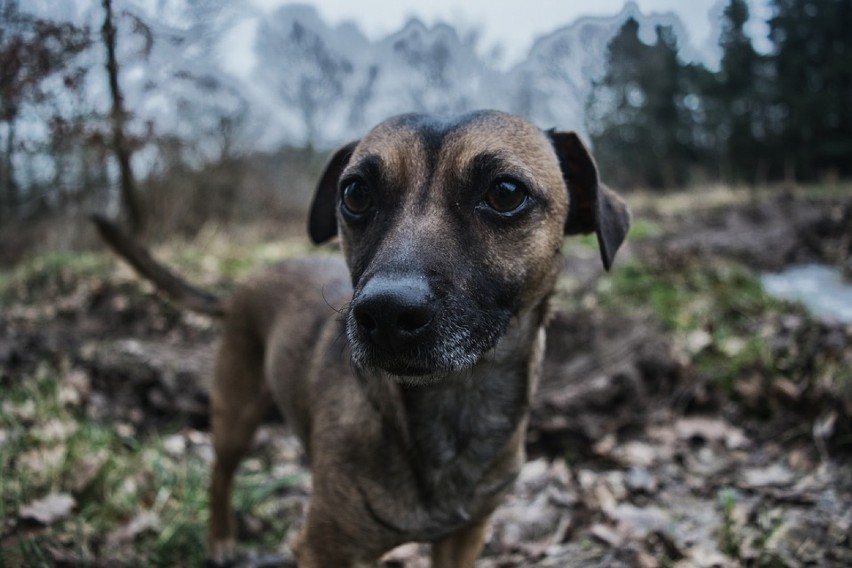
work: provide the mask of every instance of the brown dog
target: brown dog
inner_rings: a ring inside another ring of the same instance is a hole
[[[608,267],[628,231],[629,215],[621,199],[599,183],[595,163],[575,133],[543,132],[518,117],[488,110],[449,120],[414,114],[389,119],[335,154],[320,181],[310,213],[309,235],[318,244],[339,234],[344,260],[290,260],[241,287],[225,305],[182,283],[101,222],[105,237],[144,274],[191,308],[225,317],[212,394],[212,425],[216,458],[211,485],[210,552],[213,561],[226,562],[233,554],[235,532],[230,502],[233,475],[272,399],[308,449],[312,470],[312,499],[296,548],[300,567],[372,566],[386,551],[408,541],[432,541],[434,567],[471,567],[481,551],[488,517],[510,487],[524,459],[524,433],[542,359],[549,300],[562,265],[563,235],[596,232],[604,266]]]

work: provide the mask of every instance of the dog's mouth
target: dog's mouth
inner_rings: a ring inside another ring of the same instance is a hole
[[[417,350],[411,352],[389,351],[381,348],[361,337],[353,337],[350,333],[350,342],[353,365],[362,371],[377,373],[404,382],[433,382],[464,371],[476,364],[480,357],[478,352],[468,351],[464,353],[442,349],[440,342],[429,345],[421,344]]]
[[[414,366],[387,365],[373,368],[371,374],[381,376],[386,380],[409,385],[427,385],[442,382],[452,375],[457,374],[462,371],[455,371]]]
[[[346,324],[353,365],[362,372],[382,375],[400,382],[424,384],[437,382],[470,370],[496,345],[508,322],[508,317],[490,320],[487,325],[472,326],[470,321],[451,321],[443,320],[434,322],[430,332],[411,345],[391,347],[377,344],[352,317],[348,317]]]
[[[440,370],[428,367],[417,362],[410,363],[402,361],[391,361],[389,364],[381,366],[381,370],[393,376],[416,378],[434,374]]]

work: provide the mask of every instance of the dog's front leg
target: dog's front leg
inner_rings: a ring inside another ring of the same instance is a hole
[[[343,536],[337,518],[329,514],[320,496],[310,503],[305,526],[296,537],[293,548],[299,568],[375,568],[382,553],[373,551],[376,543],[367,537],[353,541],[352,536]],[[341,516],[345,516],[345,507],[341,507]],[[316,483],[313,490],[316,492]]]
[[[476,523],[468,526],[433,544],[432,553],[432,568],[472,568],[480,554],[484,544],[488,519],[486,518]]]

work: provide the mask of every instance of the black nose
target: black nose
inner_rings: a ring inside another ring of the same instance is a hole
[[[352,307],[354,319],[358,326],[376,346],[387,350],[403,351],[412,348],[417,340],[421,340],[427,332],[434,315],[431,290],[425,279],[411,277],[395,278],[375,276],[364,287],[353,301]]]

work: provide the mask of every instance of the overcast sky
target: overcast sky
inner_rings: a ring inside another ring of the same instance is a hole
[[[430,25],[441,21],[451,23],[460,30],[479,28],[483,39],[482,44],[486,49],[499,42],[504,46],[506,63],[511,64],[522,58],[536,38],[575,21],[584,15],[609,16],[619,13],[625,4],[625,0],[467,0],[463,3],[456,0],[314,0],[308,3],[315,6],[323,18],[331,25],[353,20],[370,38],[375,39],[399,30],[408,19],[415,16]],[[716,40],[713,34],[717,27],[711,20],[717,17],[728,0],[635,0],[643,14],[672,12],[678,15],[686,28],[692,46],[697,50],[712,50]],[[760,22],[768,15],[767,0],[750,0],[754,23],[749,30],[760,48],[766,30]],[[284,0],[250,0],[261,9],[270,10],[288,2]]]

